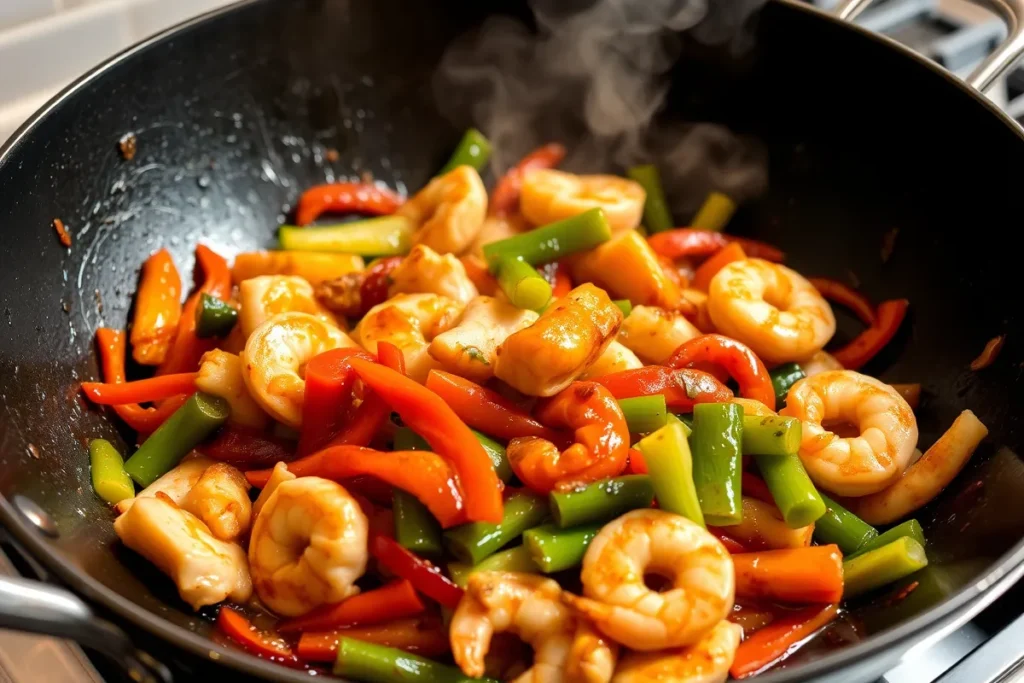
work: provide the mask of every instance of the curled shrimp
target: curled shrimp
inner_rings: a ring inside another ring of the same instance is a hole
[[[339,602],[359,592],[354,583],[365,572],[368,556],[367,549],[368,521],[356,500],[339,484],[319,477],[302,477],[280,483],[265,502],[253,527],[249,548],[249,559],[253,582],[260,600],[276,613],[288,617],[299,616],[323,604]]]
[[[301,426],[305,382],[301,373],[307,362],[313,357],[331,349],[356,346],[344,332],[308,313],[293,312],[276,315],[263,323],[249,336],[242,354],[243,377],[251,397],[270,415],[286,425],[297,428]]]
[[[268,416],[250,395],[244,379],[242,362],[239,356],[219,349],[214,349],[204,354],[200,362],[199,373],[194,383],[198,390],[223,398],[228,402],[230,409],[229,421],[259,430],[263,429],[268,421]]]
[[[681,297],[680,289],[674,280],[668,276],[658,259],[657,255],[643,237],[636,230],[628,230],[591,250],[580,255],[572,261],[572,275],[576,282],[592,282],[616,298],[628,300],[637,304],[657,306],[673,310],[678,307]]]
[[[631,652],[623,656],[616,670],[612,683],[724,683],[728,678],[730,669],[744,629],[738,625],[727,621],[721,621],[696,643],[684,648],[662,652]]]
[[[497,357],[497,348],[511,335],[529,326],[538,319],[538,314],[533,311],[518,308],[504,301],[488,296],[478,296],[467,304],[457,324],[433,339],[429,347],[429,354],[446,370],[479,383],[487,381],[494,376],[494,367]]]
[[[579,175],[551,169],[538,169],[528,172],[523,180],[520,201],[520,209],[525,218],[535,225],[542,225],[571,217],[594,208],[602,208],[613,232],[621,232],[634,229],[640,224],[646,195],[641,185],[631,180],[611,175]]]
[[[442,254],[464,252],[473,242],[481,231],[487,208],[487,192],[477,171],[470,166],[464,164],[441,176],[435,178],[425,187],[403,204],[396,213],[409,219],[413,224],[415,231],[413,237],[414,244],[423,244]]]
[[[630,315],[625,318],[617,339],[632,351],[644,362],[661,365],[666,363],[680,345],[702,333],[680,313],[653,306],[641,306],[633,306]]]
[[[749,258],[728,264],[715,275],[709,286],[707,302],[708,313],[717,330],[746,344],[766,363],[780,363],[805,359],[824,347],[835,332],[835,319],[829,304],[803,276],[787,267],[760,259]]]
[[[602,290],[586,282],[555,302],[532,325],[509,336],[496,350],[495,375],[522,393],[535,396],[551,396],[564,389],[598,359],[617,334],[623,318],[621,311]]]
[[[576,486],[618,475],[626,467],[629,447],[629,432],[622,412],[616,400],[606,388],[594,382],[575,382],[557,395],[539,405],[535,413],[538,419],[547,426],[574,429],[576,442],[561,452],[555,444],[541,437],[518,437],[511,440],[507,448],[507,456],[512,468],[521,481],[533,490],[545,493],[555,490],[571,489]]]
[[[455,301],[436,294],[399,294],[385,302],[373,307],[360,322],[354,333],[362,346],[370,352],[376,354],[378,342],[390,342],[403,352],[408,376],[419,382],[423,381],[430,370],[439,367],[429,353],[430,342],[439,334],[450,328],[460,312],[460,307]]]
[[[584,557],[581,577],[585,598],[565,594],[564,599],[593,621],[598,630],[614,640],[633,649],[646,651],[691,645],[698,642],[707,632],[731,612],[734,595],[734,571],[730,555],[718,540],[702,527],[679,515],[652,509],[642,509],[629,512],[605,525],[593,540]],[[671,588],[663,592],[656,592],[645,586],[645,573],[654,573],[669,579]]]
[[[305,279],[299,276],[279,275],[264,275],[242,281],[239,285],[239,301],[240,305],[239,322],[243,334],[247,337],[253,333],[257,327],[272,317],[281,313],[296,312],[308,313],[328,324],[337,326],[337,321],[333,314],[320,303],[315,295],[313,286]]]
[[[449,636],[455,661],[465,674],[472,677],[483,676],[485,669],[485,659],[495,633],[507,632],[515,634],[535,650],[533,666],[514,679],[513,683],[606,683],[610,679],[616,653],[613,647],[583,630],[577,645],[578,622],[572,611],[561,602],[562,590],[554,579],[528,574],[486,571],[473,573],[469,578],[465,595],[460,601],[450,625]],[[572,652],[579,658],[570,662]]]
[[[389,275],[391,283],[388,288],[388,295],[392,297],[400,293],[431,293],[440,295],[464,305],[478,295],[477,288],[469,278],[464,265],[458,258],[451,254],[440,255],[424,244],[415,245]]]
[[[205,523],[215,537],[225,541],[233,541],[248,532],[252,514],[252,504],[249,497],[249,485],[244,475],[236,468],[225,463],[216,463],[207,468],[189,492],[181,502],[181,507]]]
[[[789,391],[786,406],[779,414],[802,420],[802,438],[799,454],[811,479],[822,488],[842,496],[863,496],[883,490],[899,477],[910,463],[918,438],[917,422],[909,405],[892,387],[874,378],[849,370],[824,372],[798,381]],[[828,427],[845,424],[857,428],[859,435],[842,439]]]

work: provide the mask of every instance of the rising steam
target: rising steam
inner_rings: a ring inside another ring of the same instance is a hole
[[[494,142],[493,171],[500,174],[532,148],[551,141],[572,141],[565,167],[587,172],[607,172],[637,163],[657,162],[678,210],[690,214],[710,189],[724,191],[741,201],[758,195],[767,185],[767,160],[763,148],[753,140],[741,139],[722,126],[706,123],[665,126],[655,125],[654,118],[664,102],[668,86],[667,74],[680,55],[681,40],[696,40],[709,45],[728,43],[742,50],[749,31],[749,21],[764,0],[597,0],[582,10],[566,11],[564,0],[531,0],[537,31],[507,17],[491,17],[474,33],[454,43],[444,56],[433,83],[442,111],[464,124],[466,114]]]

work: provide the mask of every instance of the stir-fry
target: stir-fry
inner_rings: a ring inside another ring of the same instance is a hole
[[[219,632],[252,654],[294,667],[326,668],[357,681],[466,681],[709,682],[750,676],[772,666],[838,617],[846,601],[893,587],[928,563],[920,524],[909,516],[936,496],[960,471],[988,430],[967,409],[934,444],[919,444],[915,412],[920,386],[892,385],[858,372],[894,338],[907,312],[907,300],[873,303],[840,281],[807,278],[784,265],[776,247],[722,233],[736,206],[726,195],[713,194],[688,227],[676,228],[654,167],[631,168],[627,178],[556,171],[566,150],[554,143],[532,153],[487,191],[478,170],[487,162],[489,142],[471,130],[441,173],[409,199],[376,184],[342,183],[310,188],[298,202],[295,225],[280,228],[281,250],[239,254],[232,265],[203,244],[195,250],[201,285],[181,304],[181,276],[163,248],[144,263],[130,330],[97,330],[103,383],[84,383],[83,392],[138,432],[138,447],[126,460],[104,439],[89,444],[94,488],[118,512],[114,527],[121,541],[167,574],[192,609],[216,605]],[[844,347],[825,352],[837,328],[830,302],[849,308],[866,327]],[[128,341],[136,363],[154,368],[151,378],[126,380]],[[329,214],[368,214],[372,217],[318,228],[307,225]]]

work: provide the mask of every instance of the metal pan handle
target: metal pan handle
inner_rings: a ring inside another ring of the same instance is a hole
[[[136,649],[124,631],[113,624],[94,615],[87,604],[70,592],[38,581],[0,576],[0,628],[34,633],[69,639],[107,656],[121,667],[128,679],[140,683],[171,683],[171,675],[166,668],[147,654]]]
[[[998,15],[1007,26],[1007,38],[965,79],[967,84],[980,91],[984,91],[1000,76],[1014,65],[1024,54],[1024,0],[971,0],[989,9]],[[837,17],[844,20],[852,20],[871,4],[872,0],[842,0],[831,12]]]

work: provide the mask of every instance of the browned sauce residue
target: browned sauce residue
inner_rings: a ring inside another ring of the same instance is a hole
[[[338,150],[334,148],[327,148],[325,156],[326,160],[331,163],[334,163],[338,161],[340,157]]]
[[[72,239],[62,220],[56,217],[53,221],[53,226],[57,234],[61,244],[66,248],[70,248],[72,244]]]
[[[137,139],[134,133],[130,132],[124,135],[119,139],[118,144],[119,149],[122,156],[126,161],[132,161],[137,151]]]
[[[999,335],[989,340],[980,354],[971,362],[970,367],[973,371],[978,371],[988,367],[993,364],[1004,346],[1006,335]]]

